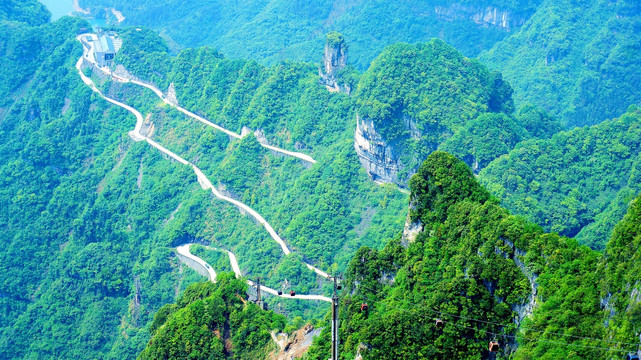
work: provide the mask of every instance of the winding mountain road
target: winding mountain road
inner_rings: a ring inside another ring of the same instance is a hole
[[[186,244],[177,247],[176,249],[179,254],[184,256],[194,261],[203,267],[207,271],[210,281],[215,283],[217,278],[217,274],[209,264],[202,259],[190,253],[190,249],[189,248],[191,244]]]
[[[207,125],[225,133],[228,135],[237,139],[240,139],[244,136],[229,130],[210,121],[174,103],[170,102],[158,88],[150,84],[134,79],[115,74],[109,67],[101,67],[97,64],[93,55],[93,50],[84,48],[86,49],[85,53],[85,60],[91,62],[94,66],[105,74],[122,83],[132,83],[149,89],[153,92],[165,103],[175,108],[182,113]],[[311,156],[299,152],[295,152],[279,148],[265,143],[261,143],[261,146],[273,151],[286,155],[298,158],[312,164],[317,163]],[[79,41],[82,36],[86,36],[90,34],[82,34],[77,37]]]
[[[199,183],[203,189],[210,189],[217,198],[230,203],[254,217],[259,223],[263,225],[270,235],[279,245],[286,256],[291,253],[286,244],[269,223],[257,212],[245,204],[222,194],[215,188],[211,182],[198,167],[144,135],[140,132],[144,119],[141,113],[131,106],[105,96],[97,87],[93,81],[85,75],[82,71],[83,62],[87,60],[93,49],[85,47],[85,45],[80,39],[87,34],[77,36],[77,38],[83,45],[84,52],[77,62],[75,66],[83,82],[106,101],[123,108],[132,113],[136,118],[136,124],[133,130],[129,132],[129,136],[135,141],[145,141],[149,144],[180,163],[184,165],[191,166],[195,173]],[[215,271],[205,262],[201,259],[191,254],[188,247],[180,247],[179,253],[197,262],[207,269],[210,279],[216,279]],[[305,262],[306,267],[322,277],[329,278],[328,274],[312,265]],[[315,300],[332,301],[325,297],[316,295],[301,295],[296,298]],[[230,252],[228,252],[234,271],[240,277],[240,271],[235,256]],[[264,291],[278,296],[276,291],[266,287]],[[158,94],[159,90],[151,89]],[[163,95],[163,100],[167,102]],[[223,129],[226,133],[228,130]],[[97,67],[96,63],[93,67]],[[213,126],[218,126],[212,123]]]
[[[320,295],[313,295],[297,294],[293,296],[286,294],[279,295],[277,290],[261,285],[260,290],[282,298],[292,299],[315,300],[325,301],[331,303],[331,298]],[[177,247],[177,251],[181,254],[197,262],[210,271],[210,278],[212,282],[216,282],[216,274],[212,268],[203,260],[197,256],[190,253],[189,248],[192,244],[185,244]],[[205,246],[205,248],[216,251],[224,252],[228,255],[232,269],[237,278],[241,278],[242,274],[236,257],[231,251],[213,247]],[[256,285],[252,280],[246,280],[248,285],[253,287]],[[211,275],[213,272],[213,278]]]

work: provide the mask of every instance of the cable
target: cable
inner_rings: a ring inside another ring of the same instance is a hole
[[[486,334],[490,334],[496,337],[508,337],[516,339],[514,340],[522,339],[534,342],[541,342],[554,344],[559,345],[577,347],[585,348],[595,350],[603,350],[613,352],[631,353],[632,351],[620,349],[604,348],[606,347],[575,344],[571,344],[567,343],[548,340],[541,339],[529,338],[524,336],[514,335],[501,334],[497,333],[487,330],[481,330],[460,324],[452,322],[447,322],[455,326],[463,328],[477,332],[485,332]],[[409,310],[400,308],[387,304],[383,306],[386,306],[404,312],[409,313],[433,320],[437,319]]]
[[[639,347],[639,344],[614,341],[602,339],[560,333],[521,327],[516,327],[520,330],[523,330],[542,333],[575,338],[585,340],[589,340],[610,343],[616,345],[625,345]],[[420,307],[420,308],[436,314],[448,316],[460,319],[472,321],[485,324],[496,325],[501,327],[505,327],[505,324],[489,321],[476,319],[442,312],[425,307]],[[377,291],[361,284],[358,285],[376,294],[381,294],[381,291]],[[404,299],[399,301],[409,304],[409,302]],[[550,341],[533,339],[530,340],[539,341],[545,341],[555,343]],[[570,346],[578,346],[580,345],[566,344]],[[558,343],[562,345],[567,343]],[[503,335],[507,337],[511,335]]]

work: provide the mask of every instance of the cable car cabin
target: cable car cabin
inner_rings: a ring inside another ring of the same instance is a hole
[[[360,308],[361,312],[369,310],[368,309],[368,305],[366,303],[362,303]]]
[[[626,360],[638,360],[640,359],[638,355],[633,353],[631,353],[626,356]]]
[[[489,349],[487,349],[491,352],[496,352],[500,350],[500,346],[498,342],[496,341],[491,341],[489,344]]]
[[[283,292],[282,291],[278,291],[278,295],[281,296],[283,295]]]
[[[293,290],[291,291],[290,292],[290,296],[293,296],[291,297],[295,296],[295,292]]]
[[[436,319],[435,321],[435,325],[437,329],[442,329],[444,326],[444,322],[440,319]]]

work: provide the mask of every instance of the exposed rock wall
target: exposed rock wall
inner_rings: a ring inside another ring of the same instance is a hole
[[[394,145],[388,144],[386,140],[376,131],[373,120],[361,117],[357,114],[357,125],[354,138],[354,143],[355,149],[361,163],[372,180],[376,182],[398,183],[398,172],[402,165]]]
[[[307,325],[288,336],[287,334],[278,334],[277,337],[274,333],[272,337],[279,347],[279,351],[275,351],[268,355],[268,360],[289,360],[301,358],[307,351],[312,342],[313,338],[317,337],[323,328],[316,329],[311,325]]]
[[[506,239],[502,239],[503,243],[511,248],[514,252],[514,254],[509,254],[501,252],[502,255],[507,258],[511,258],[520,270],[529,280],[531,287],[530,295],[528,297],[523,303],[513,305],[512,309],[517,315],[514,321],[517,326],[522,322],[524,318],[532,315],[536,303],[536,299],[538,291],[538,285],[537,281],[538,275],[528,270],[525,264],[521,259],[527,255],[527,252],[514,246],[512,242]]]
[[[402,235],[401,244],[406,247],[410,244],[414,242],[418,234],[423,231],[423,224],[418,220],[412,222],[410,215],[408,213],[404,227],[403,233]],[[410,208],[414,205],[410,204]]]
[[[352,91],[349,85],[340,82],[338,78],[339,72],[344,69],[347,65],[348,48],[343,36],[338,33],[335,32],[328,34],[319,71],[320,82],[327,87],[330,92],[341,92],[349,94]]]
[[[523,14],[516,14],[509,10],[501,9],[491,5],[485,6],[474,6],[455,3],[448,6],[435,6],[434,12],[438,18],[448,21],[461,20],[469,20],[479,25],[489,27],[495,27],[505,31],[509,31],[514,28],[522,25],[528,17]]]
[[[357,125],[354,138],[354,145],[360,161],[370,177],[373,181],[381,183],[393,183],[403,187],[407,187],[407,181],[416,170],[419,164],[404,164],[401,159],[403,152],[403,144],[407,139],[420,140],[422,136],[421,132],[417,127],[416,122],[410,116],[403,116],[403,122],[409,136],[398,140],[397,142],[391,142],[386,139],[376,130],[374,122],[370,118],[362,117],[357,114],[356,119]],[[407,169],[409,173],[404,179],[399,179],[399,171],[406,169],[409,165],[416,168]]]

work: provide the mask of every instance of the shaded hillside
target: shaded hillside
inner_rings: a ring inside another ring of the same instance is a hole
[[[575,236],[579,241],[596,249],[603,249],[615,224],[622,218],[630,201],[639,194],[639,152],[641,148],[641,111],[632,105],[625,114],[614,120],[607,121],[595,126],[579,128],[557,134],[546,140],[531,140],[519,144],[508,154],[494,161],[480,173],[479,180],[512,211],[542,225],[545,229],[569,236]]]
[[[535,14],[515,33],[480,56],[481,61],[501,71],[515,90],[515,101],[519,104],[529,102],[544,108],[564,121],[570,127],[595,124],[619,115],[630,105],[641,102],[641,91],[637,85],[641,80],[641,7],[637,0],[572,0],[566,1],[546,0],[538,8]]]

